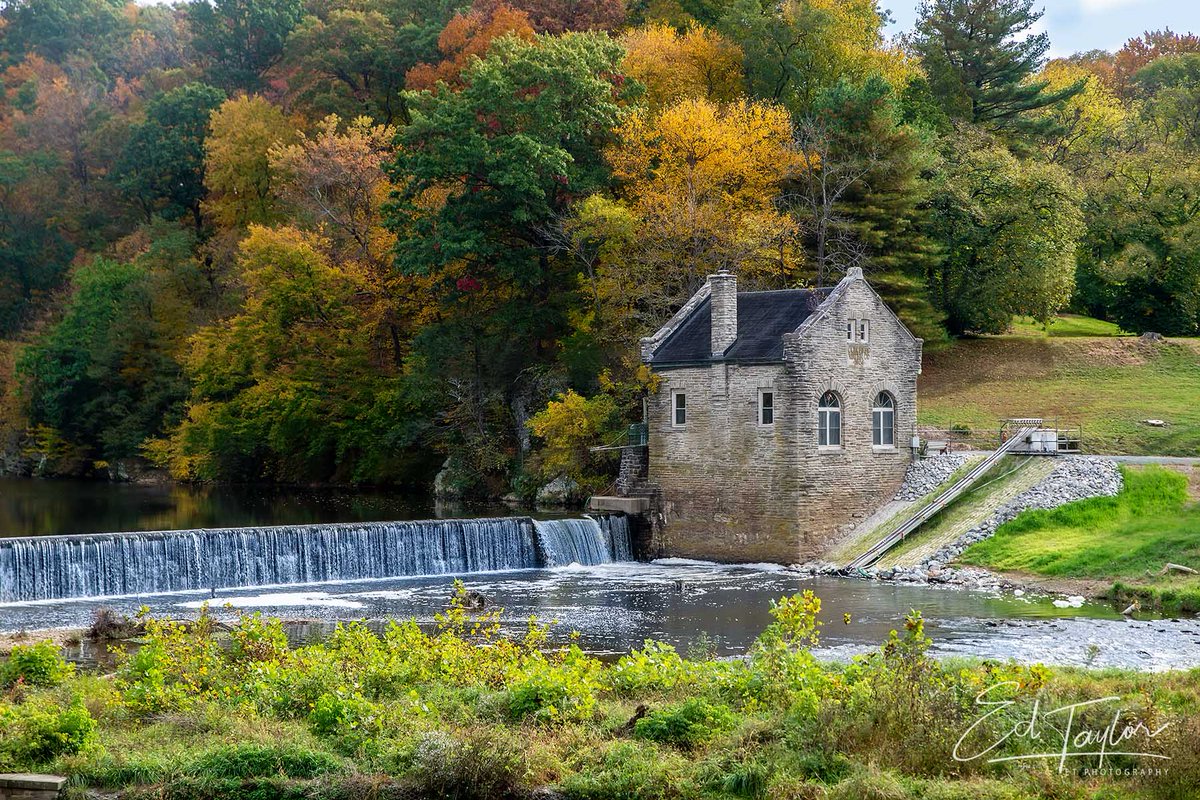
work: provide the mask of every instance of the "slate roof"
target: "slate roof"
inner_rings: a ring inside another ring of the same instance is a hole
[[[812,314],[829,293],[829,289],[810,290],[795,289],[789,290],[738,293],[738,337],[720,360],[729,361],[778,361],[783,359],[783,335],[796,329]],[[656,366],[682,364],[712,361],[711,352],[711,299],[705,299],[656,350],[649,363]]]

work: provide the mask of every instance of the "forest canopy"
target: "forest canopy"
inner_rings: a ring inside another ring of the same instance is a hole
[[[602,489],[615,466],[590,447],[619,442],[657,378],[638,361],[637,339],[658,327],[715,269],[733,269],[748,289],[827,286],[858,266],[930,348],[957,336],[1002,333],[1019,314],[1046,322],[1065,309],[1086,312],[1135,333],[1200,334],[1200,38],[1165,30],[1134,36],[1117,53],[1094,51],[1052,60],[1033,0],[924,0],[914,30],[890,39],[875,0],[657,0],[653,3],[612,0],[198,0],[153,6],[114,0],[3,0],[0,4],[0,337],[18,349],[0,377],[0,446],[31,454],[44,474],[99,474],[115,462],[151,461],[182,480],[429,485],[450,496],[526,496],[564,474],[585,489]]]

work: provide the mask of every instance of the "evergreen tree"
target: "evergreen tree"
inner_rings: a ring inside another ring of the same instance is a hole
[[[949,116],[991,129],[1035,136],[1050,133],[1055,125],[1052,117],[1027,113],[1057,104],[1083,91],[1085,80],[1052,91],[1047,80],[1031,78],[1041,68],[1050,45],[1047,33],[1028,34],[1043,12],[1033,10],[1033,0],[923,0],[912,47],[922,59],[935,95],[940,99]]]

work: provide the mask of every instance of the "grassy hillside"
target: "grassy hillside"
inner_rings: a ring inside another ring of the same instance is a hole
[[[1131,337],[1028,335],[1017,335],[963,339],[944,349],[927,354],[919,386],[919,424],[943,428],[964,424],[976,433],[996,430],[1003,417],[1039,416],[1082,425],[1085,451],[1100,453],[1196,456],[1200,449],[1200,339],[1176,339],[1156,344]],[[1167,421],[1165,428],[1144,424],[1146,418]]]
[[[1200,578],[1162,570],[1168,562],[1200,570],[1200,505],[1189,498],[1189,477],[1161,467],[1124,468],[1125,487],[1119,495],[1076,502],[1051,511],[1030,511],[999,528],[995,536],[971,547],[960,557],[963,562],[995,569],[1064,578],[1097,578],[1119,581],[1115,594],[1134,594],[1185,611],[1200,611]]]

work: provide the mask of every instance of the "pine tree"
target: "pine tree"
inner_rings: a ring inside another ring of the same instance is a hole
[[[1038,136],[1052,132],[1054,120],[1046,115],[1033,115],[1027,113],[1057,104],[1083,91],[1084,80],[1051,91],[1046,80],[1030,79],[1043,66],[1050,45],[1047,33],[1029,33],[1043,13],[1033,9],[1033,0],[924,0],[912,45],[922,59],[933,90],[950,116],[997,131]]]

